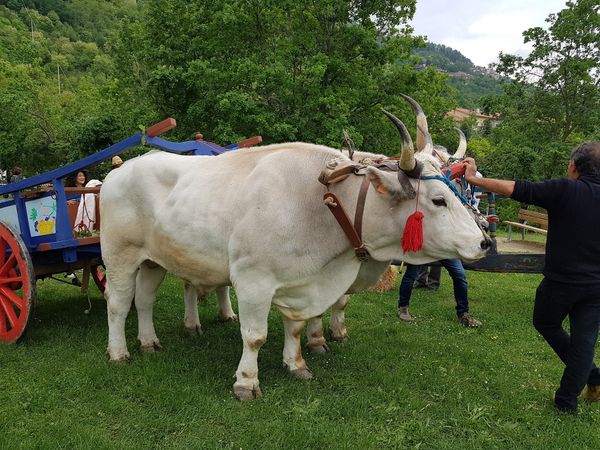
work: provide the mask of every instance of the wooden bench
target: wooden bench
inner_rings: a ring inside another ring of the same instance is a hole
[[[548,224],[548,217],[546,213],[533,211],[527,209],[521,208],[518,215],[518,220],[522,222],[502,221],[508,225],[508,241],[512,240],[512,228],[519,228],[521,231],[522,239],[525,240],[525,231],[530,231],[543,234],[547,234]],[[529,224],[532,223],[540,226],[533,226]]]

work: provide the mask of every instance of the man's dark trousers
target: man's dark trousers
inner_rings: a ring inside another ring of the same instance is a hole
[[[587,383],[591,385],[600,385],[600,370],[593,364],[594,352],[600,325],[600,284],[574,284],[557,282],[545,278],[537,288],[533,319],[533,323],[535,327],[566,365],[559,388],[556,392],[555,401],[557,408],[568,411],[575,411],[577,407],[577,398]],[[570,336],[562,327],[562,322],[568,314],[570,325]]]

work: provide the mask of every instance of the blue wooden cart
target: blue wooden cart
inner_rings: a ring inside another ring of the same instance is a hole
[[[261,143],[260,136],[223,147],[203,139],[202,134],[197,134],[195,141],[173,142],[158,137],[176,126],[176,120],[169,118],[111,146],[78,161],[57,169],[0,187],[0,342],[9,343],[17,341],[25,331],[32,314],[36,299],[36,281],[57,274],[82,270],[81,288],[86,290],[91,276],[100,290],[104,290],[105,283],[99,237],[99,220],[95,221],[94,229],[82,236],[74,231],[74,212],[77,208],[77,201],[83,194],[99,194],[100,188],[75,188],[65,187],[65,179],[84,169],[97,164],[136,146],[145,145],[175,153],[197,155],[218,155],[224,152]]]

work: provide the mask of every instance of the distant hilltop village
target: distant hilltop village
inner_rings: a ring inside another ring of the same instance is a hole
[[[446,73],[449,77],[454,78],[471,79],[475,76],[471,73],[469,73],[462,71],[450,71],[435,66],[431,64],[424,63],[420,63],[413,67],[417,70],[422,70],[430,66],[434,67],[438,71],[441,73]],[[502,77],[497,72],[492,69],[487,67],[477,66],[473,65],[472,70],[476,74],[488,76],[498,80]]]
[[[481,112],[479,108],[472,110],[465,108],[460,108],[458,107],[448,112],[446,115],[452,118],[454,122],[461,122],[466,119],[471,117],[475,119],[478,127],[482,127],[487,120],[490,124],[493,128],[500,123],[501,119],[499,114],[490,115]]]

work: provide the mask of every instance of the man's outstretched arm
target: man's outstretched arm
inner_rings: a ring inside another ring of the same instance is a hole
[[[463,161],[466,167],[465,178],[467,182],[482,189],[483,190],[497,193],[509,197],[512,195],[515,185],[515,181],[486,178],[476,178],[477,168],[474,158],[467,158]]]

